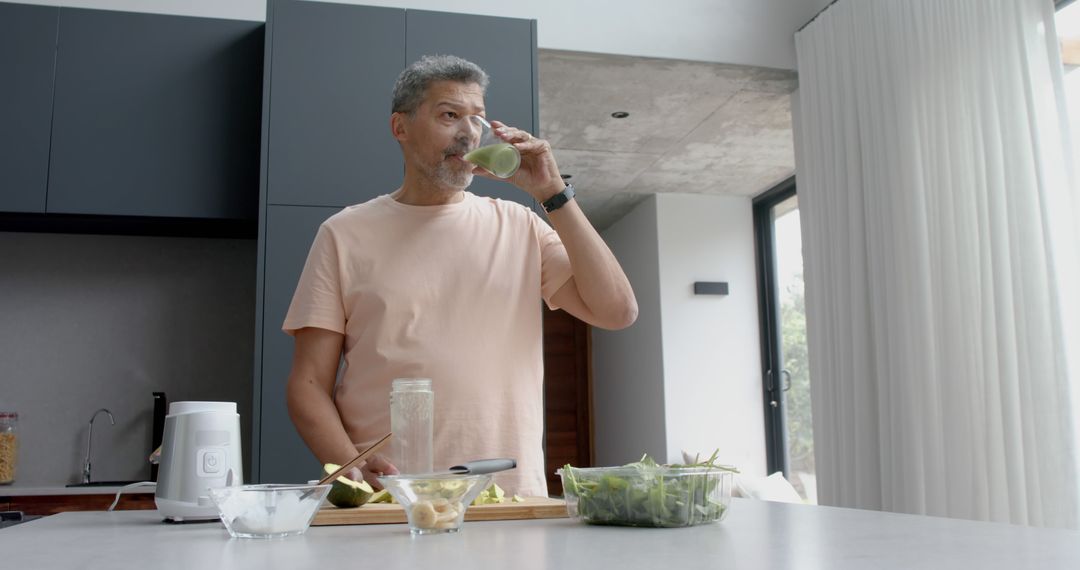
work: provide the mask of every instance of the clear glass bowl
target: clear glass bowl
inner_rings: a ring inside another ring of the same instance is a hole
[[[303,534],[308,528],[332,485],[299,485],[261,484],[209,489],[210,498],[217,507],[222,521],[231,536],[235,538],[252,538],[271,539]]]
[[[558,472],[562,481],[569,516],[590,524],[649,527],[683,527],[720,521],[726,516],[730,502],[733,477],[732,472],[714,468],[657,466],[647,467],[562,468]]]
[[[492,478],[491,474],[471,475],[408,475],[382,476],[377,479],[403,507],[406,513],[411,534],[420,535],[458,532],[461,528],[467,508],[483,490],[490,486]]]

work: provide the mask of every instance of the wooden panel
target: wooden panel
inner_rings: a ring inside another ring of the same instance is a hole
[[[526,520],[536,519],[563,518],[568,517],[565,502],[560,499],[533,497],[518,503],[509,502],[496,504],[470,506],[465,513],[465,521]],[[399,504],[368,504],[360,507],[344,509],[326,505],[319,511],[311,525],[315,526],[371,524],[394,524],[406,522],[406,514]]]
[[[51,495],[29,496],[13,496],[8,498],[8,510],[20,511],[28,515],[49,515],[71,511],[106,511],[115,498],[115,494],[95,494],[93,495]],[[153,493],[124,493],[115,510],[156,510]]]
[[[568,463],[576,467],[593,466],[591,407],[590,331],[587,325],[564,311],[551,311],[544,307],[545,418],[545,472],[550,494],[562,495],[561,479],[555,472]]]

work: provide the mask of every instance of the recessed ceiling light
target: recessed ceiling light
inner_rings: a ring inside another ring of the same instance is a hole
[[[573,177],[572,176],[571,174],[561,174],[561,178],[564,180],[567,180]]]
[[[618,112],[613,112],[611,115],[612,117],[618,119],[627,118],[629,115],[629,113],[624,111],[616,111]]]

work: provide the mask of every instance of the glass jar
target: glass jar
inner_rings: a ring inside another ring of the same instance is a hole
[[[432,447],[433,443],[433,413],[434,397],[431,379],[407,378],[393,380],[390,398],[391,424],[392,437],[391,442],[391,461],[401,474],[429,473],[433,471]]]
[[[18,415],[14,412],[0,412],[0,484],[10,484],[14,482],[17,462],[18,441],[17,430]]]

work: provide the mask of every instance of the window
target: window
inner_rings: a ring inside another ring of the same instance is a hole
[[[761,326],[762,361],[768,465],[769,473],[781,471],[807,501],[816,503],[816,491],[810,397],[810,380],[807,355],[800,217],[794,177],[755,199],[753,204],[755,223]]]

